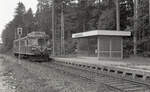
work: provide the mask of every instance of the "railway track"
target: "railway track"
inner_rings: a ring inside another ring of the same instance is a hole
[[[91,66],[93,65],[89,66],[82,64],[73,63],[61,62],[53,61],[55,62],[47,62],[37,63],[37,62],[34,64],[38,64],[43,66],[44,67],[52,68],[62,72],[65,73],[71,74],[71,75],[79,77],[88,81],[91,81],[102,84],[108,87],[108,89],[111,89],[111,91],[106,91],[109,92],[150,92],[150,83],[146,83],[139,81],[140,82],[132,80],[129,77],[129,79],[122,77],[118,75],[116,75],[103,71],[101,71],[101,69],[97,67]]]
[[[110,89],[112,90],[109,92],[150,92],[150,84],[142,82],[135,81],[130,79],[119,77],[110,73],[110,74],[100,71],[100,69],[96,69],[95,67],[89,68],[91,69],[87,68],[90,66],[78,65],[79,66],[83,66],[81,67],[76,67],[76,66],[60,62],[54,61],[56,62],[50,62],[48,65],[48,62],[44,63],[41,63],[41,65],[45,65],[44,66],[53,68],[60,71],[64,73],[66,73],[70,74],[74,76],[80,77],[80,78],[92,81],[99,83],[100,83],[106,86]]]

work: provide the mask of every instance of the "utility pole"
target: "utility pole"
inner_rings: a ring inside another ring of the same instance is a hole
[[[120,31],[120,0],[116,0],[116,15],[117,27],[116,26],[117,31]]]
[[[55,55],[55,16],[54,18],[55,14],[55,4],[54,0],[52,0],[52,38],[53,48],[53,52],[52,53],[54,57]]]
[[[149,1],[149,25],[150,23],[150,0]]]
[[[64,55],[65,54],[64,41],[64,9],[63,4],[62,2],[61,9],[61,55]]]
[[[133,52],[134,50],[134,55],[137,55],[137,28],[138,20],[137,22],[138,16],[138,0],[134,0],[134,32],[133,37],[134,47]]]

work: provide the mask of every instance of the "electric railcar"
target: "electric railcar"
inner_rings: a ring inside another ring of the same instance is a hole
[[[45,34],[45,32],[32,32],[28,34],[26,34],[28,35],[24,37],[16,40],[14,40],[13,45],[13,52],[15,56],[21,55],[19,56],[22,58],[24,58],[29,59],[33,61],[37,60],[39,61],[44,60],[48,60],[51,53],[50,42],[48,39],[48,35]],[[20,51],[19,48],[19,40],[20,42]]]

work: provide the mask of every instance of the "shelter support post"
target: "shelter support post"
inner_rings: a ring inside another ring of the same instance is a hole
[[[121,38],[121,59],[123,59],[123,38]]]
[[[99,60],[100,58],[100,37],[97,37],[97,56]]]

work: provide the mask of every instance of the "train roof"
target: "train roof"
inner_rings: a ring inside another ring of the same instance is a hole
[[[27,35],[27,36],[20,38],[20,40],[22,40],[28,38],[37,37],[38,38],[43,37],[47,37],[49,36],[45,34],[47,33],[43,32],[37,31],[39,32],[33,31],[35,32],[32,32],[28,34]],[[19,39],[17,39],[13,41],[18,41]]]
[[[36,31],[32,32],[26,35],[29,36],[46,36],[45,32],[39,32],[41,31],[35,32]]]

